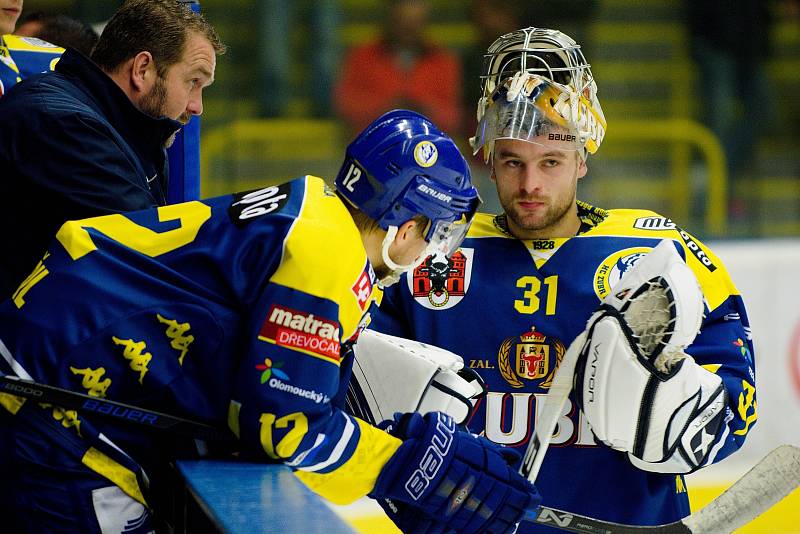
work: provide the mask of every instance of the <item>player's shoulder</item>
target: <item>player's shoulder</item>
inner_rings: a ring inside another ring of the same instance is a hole
[[[360,233],[342,199],[322,179],[312,176],[307,176],[291,182],[295,188],[303,187],[302,204],[296,217],[286,234],[283,245],[283,254],[280,265],[272,277],[272,282],[324,299],[332,301],[339,305],[341,322],[344,334],[351,335],[369,303],[376,281],[375,274],[367,258]]]
[[[632,209],[608,209],[606,219],[586,235],[665,239],[673,241],[682,252],[687,264],[698,278],[710,309],[714,309],[731,295],[736,295],[738,292],[720,258],[716,256],[710,248],[699,239],[681,227],[669,218],[650,210]]]
[[[479,212],[475,214],[467,236],[469,238],[495,238],[516,239],[500,227],[497,221],[498,216],[494,214]]]
[[[592,235],[603,235],[625,237],[673,238],[677,225],[671,219],[651,210],[641,209],[611,209],[604,211],[605,216],[601,222],[593,227],[587,234]]]
[[[48,54],[55,56],[60,56],[66,49],[40,39],[32,37],[26,37],[14,35],[3,35],[2,38],[10,52],[18,51]]]

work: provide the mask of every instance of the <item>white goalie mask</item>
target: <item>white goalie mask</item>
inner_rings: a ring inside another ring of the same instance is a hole
[[[573,39],[559,31],[531,27],[503,35],[490,46],[485,56],[482,80],[482,95],[477,107],[478,130],[470,141],[475,153],[484,148],[484,159],[488,162],[497,139],[517,139],[547,145],[551,141],[556,148],[592,153],[597,152],[606,131],[606,122],[597,95],[597,88],[589,66],[579,46]]]

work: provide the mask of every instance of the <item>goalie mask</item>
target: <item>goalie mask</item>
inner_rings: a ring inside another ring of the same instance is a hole
[[[419,256],[418,261],[437,253],[449,256],[457,250],[464,238],[480,201],[476,188],[472,185],[469,166],[452,140],[423,115],[407,110],[394,110],[381,116],[365,129],[347,148],[345,160],[335,181],[338,192],[351,204],[376,221],[387,233],[382,246],[382,260],[393,272],[381,284],[388,285],[396,281],[401,273],[413,268],[416,264],[398,265],[388,256],[388,249],[395,237],[399,226],[418,215],[424,215],[430,221],[423,235],[429,247]]]
[[[483,147],[485,161],[489,161],[496,139],[517,139],[559,149],[580,151],[582,156],[597,151],[605,134],[606,122],[596,94],[597,88],[589,66],[575,41],[559,31],[535,28],[527,28],[501,36],[489,48],[485,57],[482,93],[477,109],[478,128],[475,136],[470,141],[475,154]]]

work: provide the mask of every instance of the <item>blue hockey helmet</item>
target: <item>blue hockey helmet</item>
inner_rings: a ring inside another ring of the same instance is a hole
[[[469,166],[452,139],[437,128],[429,119],[415,112],[401,109],[384,113],[365,129],[347,148],[344,162],[335,181],[337,190],[348,202],[373,219],[385,230],[396,228],[417,215],[425,215],[430,221],[424,238],[429,244],[428,253],[441,252],[448,256],[459,247],[465,236],[480,201],[476,188],[472,185]]]

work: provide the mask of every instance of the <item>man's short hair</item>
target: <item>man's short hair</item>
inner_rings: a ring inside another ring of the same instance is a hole
[[[31,22],[38,22],[40,26],[39,30],[33,36],[58,46],[74,48],[87,56],[91,53],[98,39],[98,35],[91,26],[81,21],[62,14],[52,15],[47,15],[41,12],[36,12],[24,19],[22,23]]]
[[[105,27],[90,57],[100,68],[109,73],[116,72],[121,65],[141,52],[146,51],[151,52],[159,76],[163,77],[169,67],[180,61],[186,43],[191,32],[198,33],[209,41],[218,55],[224,53],[226,48],[220,39],[215,29],[199,14],[194,12],[186,5],[175,0],[127,0],[123,6],[114,14]]]

